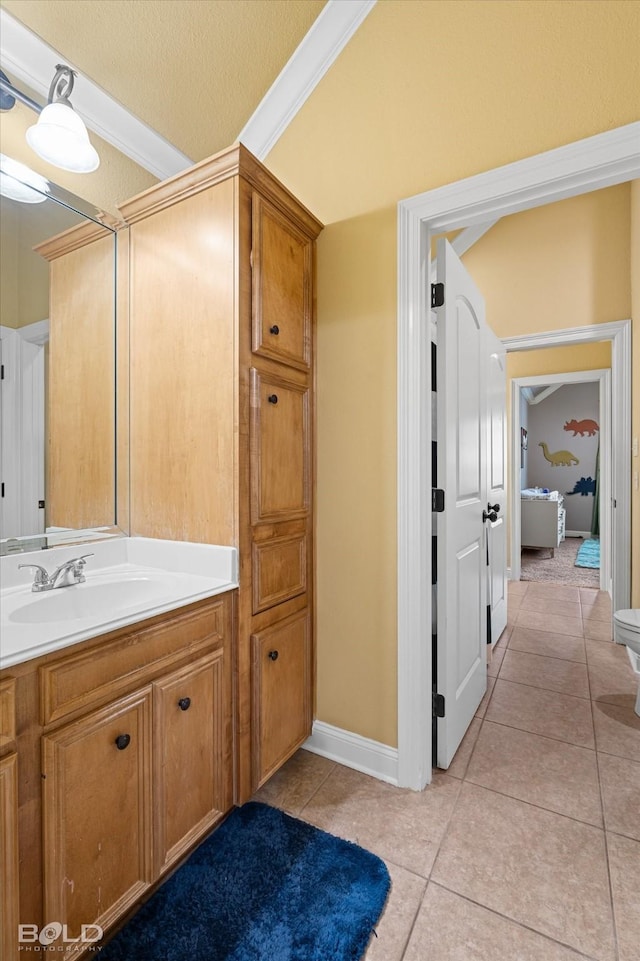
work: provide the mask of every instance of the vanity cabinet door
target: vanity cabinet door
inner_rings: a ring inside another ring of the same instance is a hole
[[[310,399],[309,386],[251,369],[251,509],[252,523],[293,519],[306,516],[310,507]]]
[[[18,850],[18,801],[17,756],[14,752],[0,760],[0,890],[2,894],[0,901],[0,956],[9,960],[18,956],[17,936],[19,919]]]
[[[311,361],[313,242],[271,204],[254,191],[252,205],[252,347],[254,353],[303,370],[309,370]]]
[[[253,783],[258,788],[294,752],[311,733],[311,667],[310,616],[306,609],[251,637],[252,656],[253,712]]]
[[[229,672],[225,672],[223,650],[221,649],[154,683],[154,705],[155,829],[157,870],[160,874],[232,806],[231,715]]]
[[[48,923],[58,922],[67,926],[68,938],[80,937],[81,925],[95,923],[106,929],[139,899],[152,880],[151,735],[151,687],[146,687],[43,737],[44,916]]]

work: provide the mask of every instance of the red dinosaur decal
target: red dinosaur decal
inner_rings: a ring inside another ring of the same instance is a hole
[[[565,423],[563,430],[568,431],[573,431],[574,438],[579,433],[581,437],[586,434],[589,436],[594,436],[599,429],[599,425],[594,420],[586,419],[579,421],[574,419]]]

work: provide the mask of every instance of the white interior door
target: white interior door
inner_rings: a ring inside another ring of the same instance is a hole
[[[437,309],[437,485],[445,490],[445,510],[436,515],[437,552],[436,619],[437,693],[444,697],[444,716],[437,719],[437,766],[448,768],[486,690],[487,548],[485,515],[488,502],[487,475],[487,400],[486,327],[484,302],[473,281],[446,240],[439,240],[437,248],[437,281],[444,284],[444,305]]]
[[[506,351],[502,343],[491,329],[486,327],[485,354],[487,358],[488,453],[487,467],[488,473],[488,511],[494,511],[497,515],[496,522],[488,521],[488,581],[490,619],[489,623],[491,644],[495,644],[507,625],[507,534],[506,527],[507,501],[506,478],[507,474],[506,459],[507,430],[506,421]]]

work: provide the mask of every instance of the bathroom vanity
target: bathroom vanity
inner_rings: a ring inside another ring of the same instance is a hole
[[[2,871],[4,883],[3,958],[16,958],[18,924],[65,924],[68,943],[61,956],[79,956],[72,940],[81,937],[83,923],[107,929],[138,903],[145,894],[233,806],[233,674],[236,558],[234,549],[123,539],[94,547],[101,567],[88,569],[85,583],[36,594],[20,584],[3,591],[4,667],[0,675],[0,790],[2,817]],[[5,571],[16,558],[4,558],[4,581],[18,576]]]

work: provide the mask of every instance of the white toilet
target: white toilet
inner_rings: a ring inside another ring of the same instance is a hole
[[[624,644],[640,658],[640,609],[631,609],[629,610],[620,610],[614,613],[613,618],[613,635],[616,643]],[[634,712],[640,716],[640,684]]]

